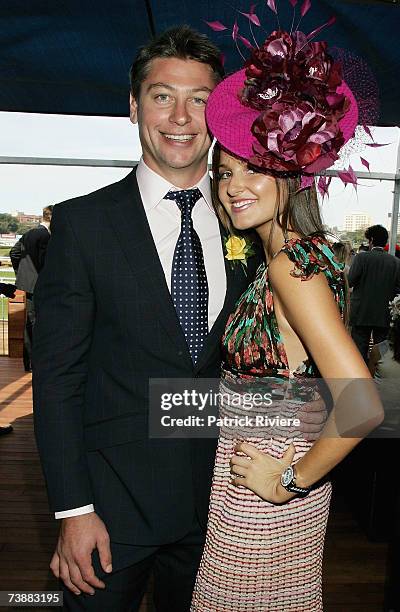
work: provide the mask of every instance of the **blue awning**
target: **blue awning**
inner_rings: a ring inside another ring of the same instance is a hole
[[[210,36],[226,56],[226,69],[231,72],[239,67],[241,59],[233,44],[230,30],[218,33],[211,30],[204,22],[219,20],[231,28],[236,17],[243,37],[251,38],[247,20],[238,11],[248,12],[251,2],[236,1],[178,0],[116,0],[112,3],[104,0],[56,0],[52,2],[41,0],[3,0],[0,15],[1,39],[0,64],[0,110],[43,113],[124,116],[128,115],[129,67],[136,52],[153,34],[180,23],[187,23]],[[309,32],[335,15],[337,22],[317,37],[363,58],[375,74],[380,89],[380,125],[400,125],[400,100],[399,1],[366,2],[337,0],[314,0],[313,5],[302,24],[304,31]],[[263,0],[255,8],[264,29],[268,33],[277,27],[275,16]],[[276,0],[282,27],[290,27],[291,7],[288,0]],[[263,37],[259,29],[254,26],[259,43]]]

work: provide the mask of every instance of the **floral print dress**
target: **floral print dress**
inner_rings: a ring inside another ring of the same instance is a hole
[[[315,488],[304,498],[297,497],[282,505],[276,505],[261,499],[249,489],[234,486],[231,481],[230,460],[238,440],[245,440],[277,458],[281,457],[291,442],[296,446],[295,462],[312,446],[294,428],[262,428],[222,425],[218,443],[211,495],[206,543],[194,590],[191,612],[317,612],[322,610],[322,583],[321,579],[323,548],[332,486],[326,481]],[[235,310],[228,320],[223,338],[224,359],[222,371],[220,417],[233,417],[249,412],[249,406],[232,402],[232,389],[259,391],[265,385],[284,401],[276,402],[280,416],[292,417],[303,401],[313,399],[313,380],[319,375],[311,357],[293,372],[289,368],[285,348],[274,311],[273,291],[268,278],[268,267],[262,263],[257,272],[256,277],[238,301]],[[320,237],[288,240],[282,249],[294,264],[291,274],[303,282],[318,274],[324,274],[342,315],[345,307],[345,285],[342,265],[336,261],[328,242]],[[258,411],[271,414],[272,406],[263,406]]]

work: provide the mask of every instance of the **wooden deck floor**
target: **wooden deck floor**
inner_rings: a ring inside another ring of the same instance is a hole
[[[0,425],[12,421],[15,432],[0,439],[0,590],[57,590],[58,586],[48,570],[48,565],[57,537],[57,524],[48,510],[45,489],[34,442],[32,416],[31,376],[23,371],[21,360],[0,357]],[[328,529],[324,568],[324,612],[377,612],[382,611],[387,549],[385,544],[370,543],[354,521],[341,500],[334,498]],[[143,605],[143,612],[149,606]]]

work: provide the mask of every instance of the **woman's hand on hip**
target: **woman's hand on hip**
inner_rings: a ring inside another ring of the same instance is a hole
[[[276,459],[270,455],[261,451],[254,446],[244,442],[239,442],[235,448],[235,453],[230,461],[232,477],[232,481],[235,486],[242,486],[247,488],[266,501],[276,504],[284,503],[295,497],[294,493],[289,492],[282,486],[280,481],[283,471],[292,464],[295,453],[295,448],[292,443],[285,452],[281,459]],[[236,454],[241,452],[244,456]]]

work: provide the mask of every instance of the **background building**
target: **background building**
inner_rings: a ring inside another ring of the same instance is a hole
[[[352,212],[345,215],[344,225],[343,229],[347,232],[352,232],[360,229],[364,229],[374,224],[372,217],[368,213],[364,212]]]
[[[39,215],[31,214],[27,214],[23,212],[16,211],[11,213],[11,216],[15,217],[21,225],[22,224],[37,224],[41,222],[43,216]]]

